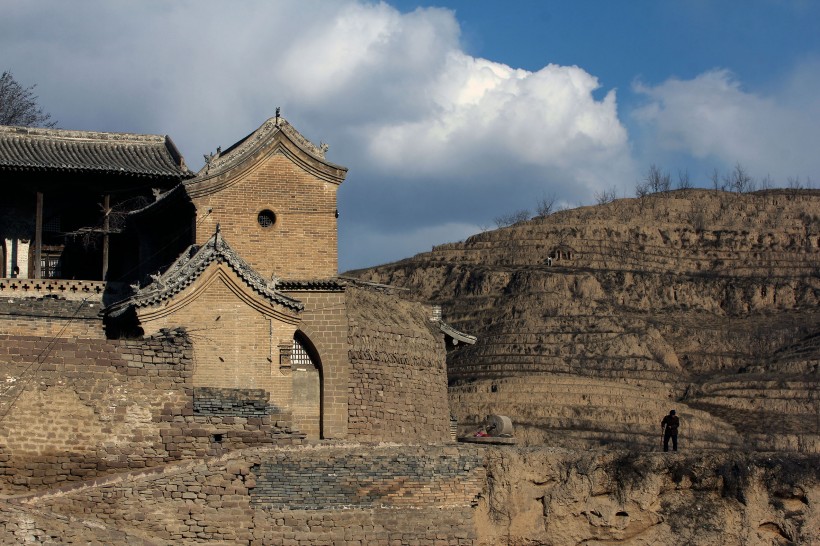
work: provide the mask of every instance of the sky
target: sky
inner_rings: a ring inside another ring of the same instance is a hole
[[[818,187],[820,166],[820,3],[813,0],[658,0],[494,1],[249,0],[230,2],[211,0],[4,0],[0,26],[0,70],[10,71],[22,86],[34,85],[42,107],[65,129],[169,134],[194,171],[203,165],[203,155],[228,146],[257,128],[281,106],[282,116],[314,143],[329,143],[327,159],[350,169],[339,191],[339,271],[394,261],[495,227],[495,218],[524,209],[532,212],[545,197],[566,208],[593,203],[605,192],[631,197],[652,164],[671,174],[674,182],[685,171],[694,186],[711,187],[710,175],[740,165],[755,178],[784,186],[791,180]]]

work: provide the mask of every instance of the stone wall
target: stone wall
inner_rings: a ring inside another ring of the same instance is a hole
[[[36,489],[132,469],[161,465],[171,461],[207,456],[254,445],[301,441],[290,432],[290,415],[273,413],[257,417],[196,415],[193,408],[192,353],[189,338],[178,330],[142,340],[44,339],[34,336],[0,334],[0,491]]]
[[[358,287],[348,287],[349,336],[351,375],[349,394],[349,433],[352,438],[364,440],[410,442],[441,442],[449,439],[449,416],[445,356],[443,335],[432,328],[429,319],[429,308],[423,305],[403,300],[393,295]]]
[[[476,538],[472,514],[484,484],[483,451],[469,446],[414,446],[370,447],[332,446],[292,449],[262,448],[193,463],[179,463],[160,469],[116,477],[19,498],[14,506],[59,514],[65,518],[93,522],[99,531],[111,529],[154,543],[201,543],[219,541],[235,543],[308,545],[323,544],[473,544]],[[0,541],[10,536],[9,532],[0,523]]]
[[[271,413],[271,408],[268,402],[268,393],[262,389],[231,389],[204,387],[193,387],[193,408],[194,414],[243,417],[262,417]]]

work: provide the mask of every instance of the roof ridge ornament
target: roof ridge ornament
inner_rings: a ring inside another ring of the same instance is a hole
[[[279,126],[280,118],[281,107],[277,106],[275,110],[275,124],[277,128]]]

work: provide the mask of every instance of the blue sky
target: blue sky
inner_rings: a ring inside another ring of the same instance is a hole
[[[725,174],[738,162],[758,179],[768,176],[779,185],[796,176],[805,184],[819,180],[820,72],[820,2],[806,0],[550,1],[373,2],[361,0],[249,0],[229,4],[212,0],[144,0],[140,2],[97,0],[6,0],[0,27],[0,65],[25,85],[36,84],[42,104],[64,128],[170,134],[192,167],[200,167],[202,155],[242,138],[281,107],[284,116],[312,141],[330,143],[329,159],[351,169],[340,191],[340,269],[345,270],[399,259],[492,227],[494,218],[519,209],[533,210],[538,199],[553,194],[564,207],[593,203],[596,193],[614,189],[619,196],[630,196],[651,163],[673,173],[686,169],[695,185],[709,186],[708,176],[715,168]]]

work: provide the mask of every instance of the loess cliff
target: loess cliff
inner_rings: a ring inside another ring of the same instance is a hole
[[[681,417],[681,443],[689,448],[743,448],[820,453],[820,204],[820,190],[773,190],[744,194],[688,189],[563,211],[474,236],[395,263],[350,273],[363,280],[409,288],[413,297],[441,304],[445,321],[479,338],[475,345],[451,350],[448,360],[450,406],[465,433],[493,412],[512,416],[519,442],[579,448],[612,445],[658,449],[661,417],[674,408]]]

